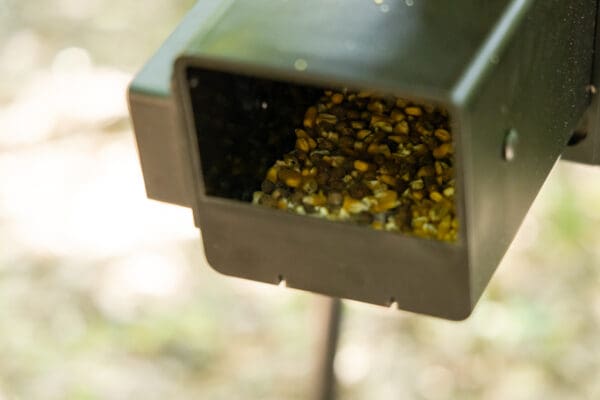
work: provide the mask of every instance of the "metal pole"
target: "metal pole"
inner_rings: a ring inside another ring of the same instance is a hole
[[[336,298],[326,298],[322,306],[323,314],[322,332],[318,349],[318,354],[320,358],[317,367],[315,400],[335,400],[336,396],[336,385],[334,371],[334,362],[339,338],[342,315],[342,305],[340,300]]]

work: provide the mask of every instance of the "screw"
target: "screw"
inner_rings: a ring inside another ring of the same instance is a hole
[[[588,134],[587,130],[579,129],[574,131],[567,144],[569,146],[575,146],[582,142],[583,140],[587,138]]]
[[[596,95],[598,91],[598,89],[595,85],[591,84],[587,86],[586,87],[586,92],[591,95]]]
[[[278,278],[278,286],[283,288],[287,287],[287,282],[283,275],[279,275]]]
[[[295,60],[294,64],[294,68],[298,71],[305,71],[308,67],[308,63],[305,59],[299,58]]]
[[[504,140],[503,152],[503,156],[504,160],[509,161],[507,162],[513,161],[516,156],[516,148],[518,144],[519,138],[517,130],[512,127],[507,133]]]

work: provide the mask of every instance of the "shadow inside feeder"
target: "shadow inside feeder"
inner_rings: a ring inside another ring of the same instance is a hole
[[[195,68],[190,68],[187,73],[201,158],[205,190],[207,195],[250,202],[255,191],[259,190],[268,170],[278,158],[293,148],[295,143],[294,128],[302,126],[303,117],[307,108],[318,100],[323,90],[312,87]]]

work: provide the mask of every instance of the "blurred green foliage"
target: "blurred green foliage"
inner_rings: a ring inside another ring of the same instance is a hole
[[[127,81],[176,25],[193,0],[128,2],[109,0],[54,0],[0,0],[0,167],[0,399],[224,399],[306,399],[313,388],[319,306],[312,295],[218,276],[205,265],[199,239],[188,211],[146,200],[124,99]],[[564,163],[555,169],[474,315],[466,322],[454,323],[348,302],[336,367],[341,399],[600,399],[600,235],[600,170]]]

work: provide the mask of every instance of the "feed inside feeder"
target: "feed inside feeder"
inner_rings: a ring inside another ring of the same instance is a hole
[[[208,195],[240,200],[273,209],[334,221],[353,223],[379,230],[410,234],[425,238],[454,242],[457,238],[458,222],[454,198],[455,186],[451,121],[447,110],[434,104],[366,91],[355,91],[346,89],[330,90],[240,76],[234,78],[216,72],[196,70],[190,74],[193,107],[198,110],[195,118],[202,157],[203,178]]]

